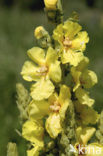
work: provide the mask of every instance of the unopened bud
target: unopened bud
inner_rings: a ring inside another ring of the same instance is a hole
[[[51,39],[49,34],[45,29],[44,27],[40,26],[38,26],[34,31],[34,36],[37,40],[38,43],[41,48],[49,48],[47,47],[51,46]]]
[[[63,22],[63,12],[62,7],[61,0],[44,0],[45,6],[45,11],[47,15],[49,21],[55,24],[59,24]]]
[[[7,150],[7,156],[18,156],[17,147],[15,143],[10,143],[12,142],[8,143]]]
[[[43,27],[41,26],[40,26],[36,28],[34,32],[34,36],[38,39],[42,38],[44,35],[44,31],[45,31]]]
[[[45,6],[49,11],[49,9],[52,10],[50,9],[55,10],[56,9],[58,0],[44,0]]]

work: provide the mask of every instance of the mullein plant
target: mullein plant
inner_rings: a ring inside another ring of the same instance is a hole
[[[24,63],[21,73],[23,79],[29,82],[33,82],[30,88],[30,93],[26,90],[22,84],[17,84],[17,104],[20,111],[20,117],[22,125],[22,137],[29,142],[29,147],[27,151],[27,156],[83,156],[81,155],[90,156],[103,156],[103,111],[100,116],[100,114],[94,110],[93,106],[95,101],[90,97],[89,93],[89,89],[91,88],[98,82],[96,74],[88,68],[89,60],[84,54],[85,48],[86,50],[86,45],[89,41],[88,33],[82,29],[81,25],[78,22],[78,17],[75,12],[72,17],[68,18],[64,23],[63,18],[63,12],[61,2],[60,0],[44,0],[45,6],[45,11],[50,22],[54,23],[56,27],[53,31],[53,33],[51,37],[42,25],[38,27],[34,30],[34,35],[37,41],[38,46],[33,47],[27,51],[28,57],[31,59]],[[16,145],[12,143],[8,143],[8,156],[14,156],[18,155]],[[92,153],[98,148],[101,152],[96,154]],[[79,148],[82,147],[82,149],[79,154]]]

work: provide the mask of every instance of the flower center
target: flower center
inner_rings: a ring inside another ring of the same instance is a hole
[[[59,112],[59,111],[61,107],[60,103],[57,101],[56,101],[51,105],[50,106],[50,110],[54,112]]]
[[[68,38],[70,37],[66,37],[65,39],[64,37],[63,44],[66,49],[71,47],[72,45],[72,41]]]
[[[48,67],[47,66],[43,66],[38,69],[40,70],[37,70],[38,75],[43,76],[45,76],[48,72]]]

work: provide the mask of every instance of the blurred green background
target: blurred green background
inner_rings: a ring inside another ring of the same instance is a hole
[[[21,77],[20,74],[21,69],[24,62],[27,58],[26,51],[35,45],[35,41],[33,33],[35,27],[41,25],[45,26],[47,30],[51,33],[53,28],[47,20],[44,12],[43,11],[43,0],[0,0],[0,156],[6,156],[6,146],[9,141],[17,142],[20,156],[26,156],[25,149],[25,141],[16,133],[15,129],[20,129],[19,121],[18,117],[19,113],[16,104],[16,93],[15,86],[17,82],[22,82],[28,87],[28,83],[24,82]],[[90,37],[90,41],[87,47],[85,54],[89,57],[91,61],[90,65],[90,69],[94,70],[98,75],[99,83],[93,88],[91,92],[91,96],[96,100],[95,107],[99,112],[103,109],[103,0],[63,0],[63,5],[64,9],[65,19],[74,11],[78,12],[80,16],[80,22],[84,28],[88,31]]]

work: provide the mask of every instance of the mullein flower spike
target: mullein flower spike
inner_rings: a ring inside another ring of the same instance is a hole
[[[96,156],[103,156],[103,141],[100,136],[103,136],[103,112],[100,116],[96,110],[94,110],[93,105],[95,100],[91,98],[89,93],[89,89],[93,87],[98,81],[96,74],[88,68],[89,63],[89,59],[85,55],[86,45],[89,41],[88,33],[86,31],[82,31],[81,25],[76,21],[77,15],[75,14],[74,18],[70,18],[63,23],[61,0],[44,0],[45,6],[45,10],[50,21],[58,25],[53,31],[53,33],[51,37],[42,25],[38,27],[34,30],[34,35],[38,43],[39,47],[35,46],[27,51],[27,53],[31,61],[29,60],[24,63],[21,73],[23,79],[29,82],[33,82],[30,88],[30,93],[20,84],[17,85],[17,92],[18,96],[17,103],[20,113],[21,119],[23,119],[22,132],[22,137],[28,141],[30,145],[27,151],[27,156],[78,156],[78,147],[82,145],[88,147],[82,151],[89,151],[90,147],[95,149],[97,148],[101,149],[101,154]],[[75,150],[73,154],[70,150],[70,145],[74,146]],[[89,154],[85,153],[85,156],[93,156],[93,150]],[[92,140],[93,136],[96,139]],[[97,123],[99,123],[97,130]]]

